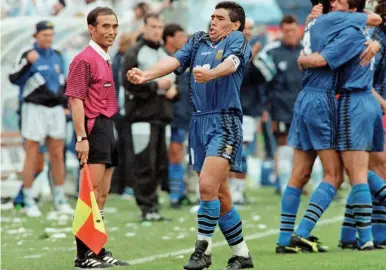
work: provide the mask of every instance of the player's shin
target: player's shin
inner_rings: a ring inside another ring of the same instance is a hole
[[[374,241],[374,244],[376,248],[386,248],[386,206],[381,204],[377,200],[373,198],[373,202],[372,223],[372,233]]]
[[[370,246],[371,240],[371,225],[372,205],[372,201],[369,186],[370,185],[363,183],[353,185],[351,190],[353,202],[353,211],[357,229],[359,237],[358,247],[361,248],[368,245]]]
[[[353,202],[352,193],[350,193],[347,199],[344,216],[344,219],[341,230],[340,245],[341,249],[350,248],[356,248],[356,222],[354,217],[353,208]]]
[[[296,235],[300,236],[304,238],[309,238],[311,233],[319,219],[320,219],[326,209],[328,208],[334,197],[336,192],[336,188],[331,184],[326,182],[322,182],[313,193],[310,200],[309,204],[296,232]]]
[[[220,203],[219,199],[215,199],[217,200],[205,201],[201,200],[200,205],[198,212],[198,233],[197,240],[201,241],[204,240],[208,242],[208,246],[205,252],[206,256],[211,254],[211,247],[213,234],[217,224],[219,218],[220,210]]]
[[[384,180],[374,172],[373,171],[369,171],[368,176],[368,182],[371,193],[377,201],[381,204],[386,205],[386,181]]]
[[[224,236],[232,250],[234,256],[235,255],[245,257],[249,257],[249,251],[245,241],[243,238],[242,229],[242,222],[240,217],[235,207],[233,205],[232,209],[223,215],[219,216],[219,226]]]
[[[281,202],[281,216],[280,231],[278,241],[279,246],[287,246],[290,244],[291,236],[293,232],[296,219],[297,212],[299,207],[302,190],[298,188],[290,186],[287,186],[283,194]]]

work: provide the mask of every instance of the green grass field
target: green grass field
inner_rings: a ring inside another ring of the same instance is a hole
[[[341,251],[337,246],[340,231],[341,219],[344,209],[344,205],[334,201],[313,233],[331,248],[329,253],[321,254],[276,255],[274,251],[277,238],[280,212],[280,198],[273,193],[272,189],[261,189],[256,191],[249,191],[248,196],[254,202],[248,206],[239,208],[243,220],[244,232],[256,269],[386,269],[386,250],[382,250],[366,252],[350,251]],[[190,211],[190,207],[186,207],[180,210],[170,210],[165,203],[161,213],[172,218],[173,222],[166,222],[141,225],[139,221],[139,212],[135,205],[134,201],[124,200],[112,195],[105,210],[106,226],[109,231],[109,239],[107,246],[118,258],[128,260],[132,265],[128,268],[120,269],[181,269],[192,251],[196,236],[196,215]],[[52,212],[40,219],[27,218],[18,211],[2,211],[1,218],[1,269],[72,269],[76,251],[73,237],[71,231],[71,217],[59,216]],[[223,269],[231,253],[221,233],[217,228],[214,238],[214,243],[211,269]],[[308,198],[304,196],[298,218],[303,214]],[[51,211],[52,207],[50,201],[42,205],[45,211]],[[162,195],[165,200],[167,195]]]

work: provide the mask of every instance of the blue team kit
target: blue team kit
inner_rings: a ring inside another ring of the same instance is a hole
[[[176,71],[180,73],[190,66],[191,70],[197,67],[201,67],[209,69],[215,68],[231,55],[237,56],[240,61],[237,71],[230,75],[201,84],[195,82],[192,75],[190,79],[191,93],[194,111],[189,134],[190,161],[195,171],[201,171],[205,157],[212,156],[222,157],[230,161],[232,171],[242,172],[242,112],[240,100],[240,87],[242,82],[244,69],[245,65],[251,57],[251,49],[247,41],[241,32],[235,31],[225,38],[213,44],[209,39],[208,35],[201,32],[196,33],[185,45],[185,46],[174,55],[181,64],[181,68]]]
[[[305,53],[319,52],[329,64],[325,67],[306,70],[303,82],[303,89],[296,101],[293,120],[291,126],[288,142],[291,146],[304,151],[334,149],[341,151],[350,150],[380,151],[379,146],[384,144],[377,136],[381,116],[381,111],[379,105],[371,94],[373,79],[372,67],[363,67],[359,65],[359,57],[365,48],[366,37],[364,31],[367,20],[367,15],[362,13],[332,12],[321,16],[308,24],[305,34]],[[341,94],[339,101],[334,97],[337,93]]]

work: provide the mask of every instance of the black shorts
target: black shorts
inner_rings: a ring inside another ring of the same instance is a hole
[[[91,130],[91,133],[87,135],[89,143],[89,148],[88,164],[106,164],[106,168],[116,167],[119,163],[119,158],[117,144],[115,139],[114,134],[113,120],[101,115],[95,119],[95,122]],[[87,128],[87,118],[85,125]]]
[[[280,121],[272,121],[273,131],[273,133],[276,138],[282,136],[287,136],[289,133],[290,128],[291,124],[289,123],[284,122]]]

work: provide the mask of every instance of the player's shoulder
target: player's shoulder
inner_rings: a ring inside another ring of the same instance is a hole
[[[236,31],[232,32],[232,33],[228,35],[227,39],[228,39],[231,41],[240,39],[238,40],[244,40],[245,38],[245,37],[242,32],[238,31]]]
[[[277,40],[270,42],[266,44],[263,48],[261,52],[268,53],[276,50],[280,48],[281,48],[282,44],[282,41],[280,40]]]

